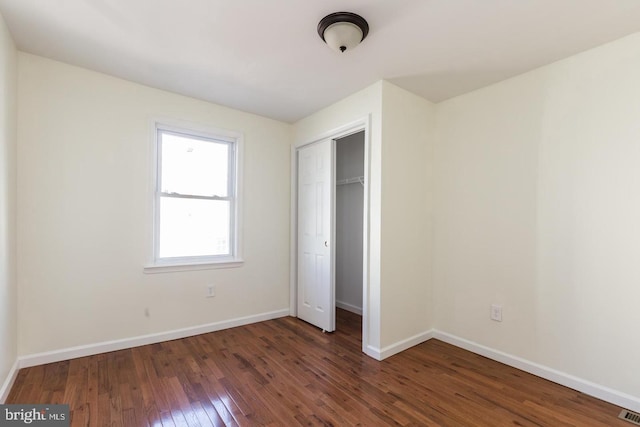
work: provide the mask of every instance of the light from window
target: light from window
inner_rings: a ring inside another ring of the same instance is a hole
[[[236,246],[235,238],[236,188],[235,166],[236,140],[232,138],[214,136],[178,129],[157,125],[157,137],[158,169],[156,196],[155,257],[158,263],[180,260],[191,262],[223,261],[234,259]]]

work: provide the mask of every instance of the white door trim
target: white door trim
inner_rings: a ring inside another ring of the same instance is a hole
[[[363,318],[362,327],[362,351],[366,353],[369,341],[369,311],[370,251],[369,247],[370,235],[370,170],[371,158],[370,154],[371,148],[371,117],[368,115],[362,118],[325,132],[310,140],[295,143],[291,148],[291,211],[290,244],[290,315],[297,318],[297,191],[297,150],[301,147],[329,138],[333,140],[339,139],[364,130],[364,192],[363,243],[363,301],[362,314]]]

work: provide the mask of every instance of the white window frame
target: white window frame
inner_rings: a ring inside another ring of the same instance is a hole
[[[186,124],[168,120],[154,120],[152,126],[152,175],[152,243],[150,261],[144,268],[144,273],[155,273],[237,267],[242,266],[241,211],[241,161],[243,141],[242,133],[191,124]],[[229,167],[229,174],[233,181],[229,183],[229,192],[228,197],[213,197],[210,199],[231,200],[230,231],[230,255],[159,258],[160,209],[161,187],[161,163],[160,136],[161,132],[177,134],[200,139],[212,140],[229,144],[231,155]]]

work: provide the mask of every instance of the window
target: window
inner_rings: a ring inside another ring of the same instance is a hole
[[[220,134],[183,129],[156,123],[156,182],[154,206],[154,262],[152,267],[220,265],[240,262],[239,256],[237,222],[238,211],[237,194],[237,164],[239,135],[220,132]]]

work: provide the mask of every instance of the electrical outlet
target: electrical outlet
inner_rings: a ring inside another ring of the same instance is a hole
[[[213,285],[208,285],[207,288],[207,292],[206,297],[209,298],[214,297],[215,295],[215,286]]]
[[[490,316],[491,320],[502,322],[502,306],[494,304],[492,304],[490,310]]]

